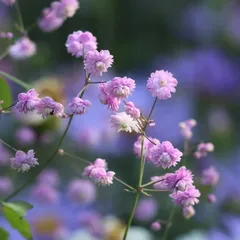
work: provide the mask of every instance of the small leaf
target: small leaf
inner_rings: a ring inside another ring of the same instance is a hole
[[[25,218],[19,216],[19,214],[9,207],[5,205],[4,204],[2,208],[5,217],[14,229],[15,229],[24,237],[28,240],[32,239],[32,235],[30,230],[30,226],[28,222],[27,222]]]
[[[12,96],[10,88],[8,84],[4,79],[0,77],[0,100],[3,100],[4,102],[1,106],[2,108],[6,108],[12,105]]]
[[[19,217],[23,217],[25,216],[27,211],[33,208],[33,204],[32,206],[31,204],[24,201],[16,201],[14,202],[2,202],[3,206],[6,206],[11,209],[17,213]]]
[[[0,228],[0,239],[3,240],[9,240],[9,234],[6,230],[1,227]]]

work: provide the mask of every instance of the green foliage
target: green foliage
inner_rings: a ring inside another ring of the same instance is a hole
[[[0,239],[3,240],[9,240],[9,233],[4,229],[0,227]]]
[[[4,79],[0,77],[0,100],[2,100],[5,102],[1,105],[2,107],[3,108],[9,107],[12,103],[12,96],[10,88],[8,84]]]
[[[27,210],[31,209],[34,207],[32,205],[26,202],[22,201],[17,201],[19,202],[12,202],[8,203],[2,202],[2,209],[5,217],[14,229],[16,229],[25,239],[30,240],[32,239],[32,236],[29,223],[27,221],[24,217],[26,214]]]

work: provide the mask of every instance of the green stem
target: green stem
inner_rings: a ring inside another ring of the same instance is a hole
[[[166,225],[166,229],[164,233],[163,240],[167,240],[167,235],[170,228],[172,224],[172,220],[174,216],[175,212],[175,207],[173,207],[169,216],[168,220],[168,224]]]
[[[21,33],[25,33],[25,30],[22,17],[19,5],[18,0],[17,0],[15,4],[16,11],[18,16],[19,22],[20,31]]]
[[[21,80],[5,72],[1,71],[0,70],[0,75],[1,75],[7,78],[13,82],[21,86],[27,90],[31,89],[31,86],[26,83],[25,83]]]
[[[8,54],[9,50],[9,48],[7,48],[0,56],[0,61],[5,58]]]
[[[16,152],[17,152],[17,149],[16,149],[1,139],[0,140],[1,144],[2,143],[9,148]]]
[[[156,97],[153,104],[147,119],[146,124],[143,130],[145,133],[146,128],[148,124],[148,122],[150,119],[152,114],[157,102],[158,98]]]
[[[132,209],[130,215],[126,229],[124,233],[124,235],[123,240],[126,240],[129,228],[130,228],[133,218],[136,208],[139,198],[140,194],[139,190],[135,195],[135,197]]]

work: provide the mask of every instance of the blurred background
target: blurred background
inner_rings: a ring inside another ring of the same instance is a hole
[[[188,220],[184,219],[180,209],[176,208],[172,226],[167,239],[220,240],[240,240],[240,150],[239,146],[240,94],[240,2],[232,0],[167,1],[127,0],[80,0],[80,8],[74,17],[67,20],[61,28],[51,33],[44,33],[36,27],[31,29],[28,36],[37,43],[38,53],[31,58],[23,61],[16,61],[6,57],[0,61],[0,69],[34,85],[43,96],[48,95],[65,104],[75,96],[84,84],[84,74],[81,61],[67,53],[65,43],[68,35],[76,30],[91,31],[98,41],[98,49],[108,49],[114,57],[114,64],[110,71],[101,78],[93,78],[97,81],[111,80],[115,76],[127,76],[133,78],[137,85],[135,92],[129,99],[147,115],[154,100],[145,86],[151,72],[163,69],[172,72],[179,82],[176,94],[169,100],[159,102],[152,116],[156,123],[155,127],[149,128],[147,134],[163,141],[168,140],[180,149],[183,149],[183,140],[178,123],[192,117],[198,121],[192,141],[193,146],[202,141],[212,141],[215,146],[215,152],[202,160],[195,160],[192,156],[185,159],[186,166],[192,169],[197,179],[202,170],[209,166],[214,165],[220,174],[219,182],[214,189],[198,186],[202,193],[195,216]],[[68,195],[68,185],[74,178],[80,178],[84,164],[76,160],[72,160],[65,156],[57,156],[47,173],[61,183],[43,198],[34,193],[38,183],[36,183],[15,198],[34,203],[34,209],[30,211],[27,217],[32,225],[34,240],[91,239],[121,240],[119,236],[128,218],[133,200],[133,194],[123,191],[123,186],[116,182],[110,187],[98,187],[93,189],[97,196],[89,201],[73,203]],[[75,118],[62,148],[75,155],[93,161],[99,157],[107,160],[109,169],[115,171],[117,176],[131,185],[137,185],[139,161],[133,153],[133,145],[138,135],[118,133],[109,126],[108,120],[111,113],[99,102],[97,86],[91,86],[84,97],[94,103],[86,115]],[[31,116],[3,115],[0,120],[0,136],[17,149],[35,149],[41,165],[45,162],[56,144],[65,125],[63,120],[51,119],[43,122]],[[162,193],[143,200],[143,205],[138,216],[133,219],[132,239],[161,239],[165,226],[158,232],[151,231],[150,226],[153,221],[159,219],[164,220],[168,218],[173,205],[167,193]],[[25,174],[19,174],[10,169],[8,159],[14,154],[4,147],[0,145],[0,177],[9,176],[14,185],[2,191],[2,195],[9,193],[11,187],[15,188],[34,174],[35,169]],[[43,8],[50,5],[50,0],[20,1],[19,3],[25,26],[32,26],[40,16]],[[20,36],[14,27],[17,19],[15,10],[0,3],[0,31],[12,31],[16,39]],[[151,175],[161,175],[163,171],[148,165],[144,174],[144,182],[149,181]],[[10,83],[14,102],[22,88]],[[217,201],[214,205],[207,202],[207,194],[212,192],[216,194]],[[0,39],[0,53],[5,51],[7,44],[4,39]],[[11,235],[14,240],[22,239],[13,229]],[[1,219],[1,226],[10,229],[5,220]],[[88,187],[85,193],[88,197]]]

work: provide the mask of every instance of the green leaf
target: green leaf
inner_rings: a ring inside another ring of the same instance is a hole
[[[5,205],[4,204],[2,208],[5,217],[14,229],[16,229],[25,239],[30,240],[32,239],[32,235],[30,230],[30,226],[28,222],[27,222],[25,218],[19,216],[19,214],[9,207]]]
[[[5,108],[11,106],[12,102],[12,96],[10,88],[8,84],[4,79],[0,77],[0,100],[2,100],[5,102],[0,106],[3,108]]]
[[[9,240],[9,234],[6,230],[1,227],[0,228],[0,239],[3,240]]]
[[[14,202],[2,202],[3,206],[6,206],[11,209],[17,213],[19,217],[23,217],[25,216],[27,211],[33,208],[33,204],[32,206],[31,204],[24,201],[16,201]]]

